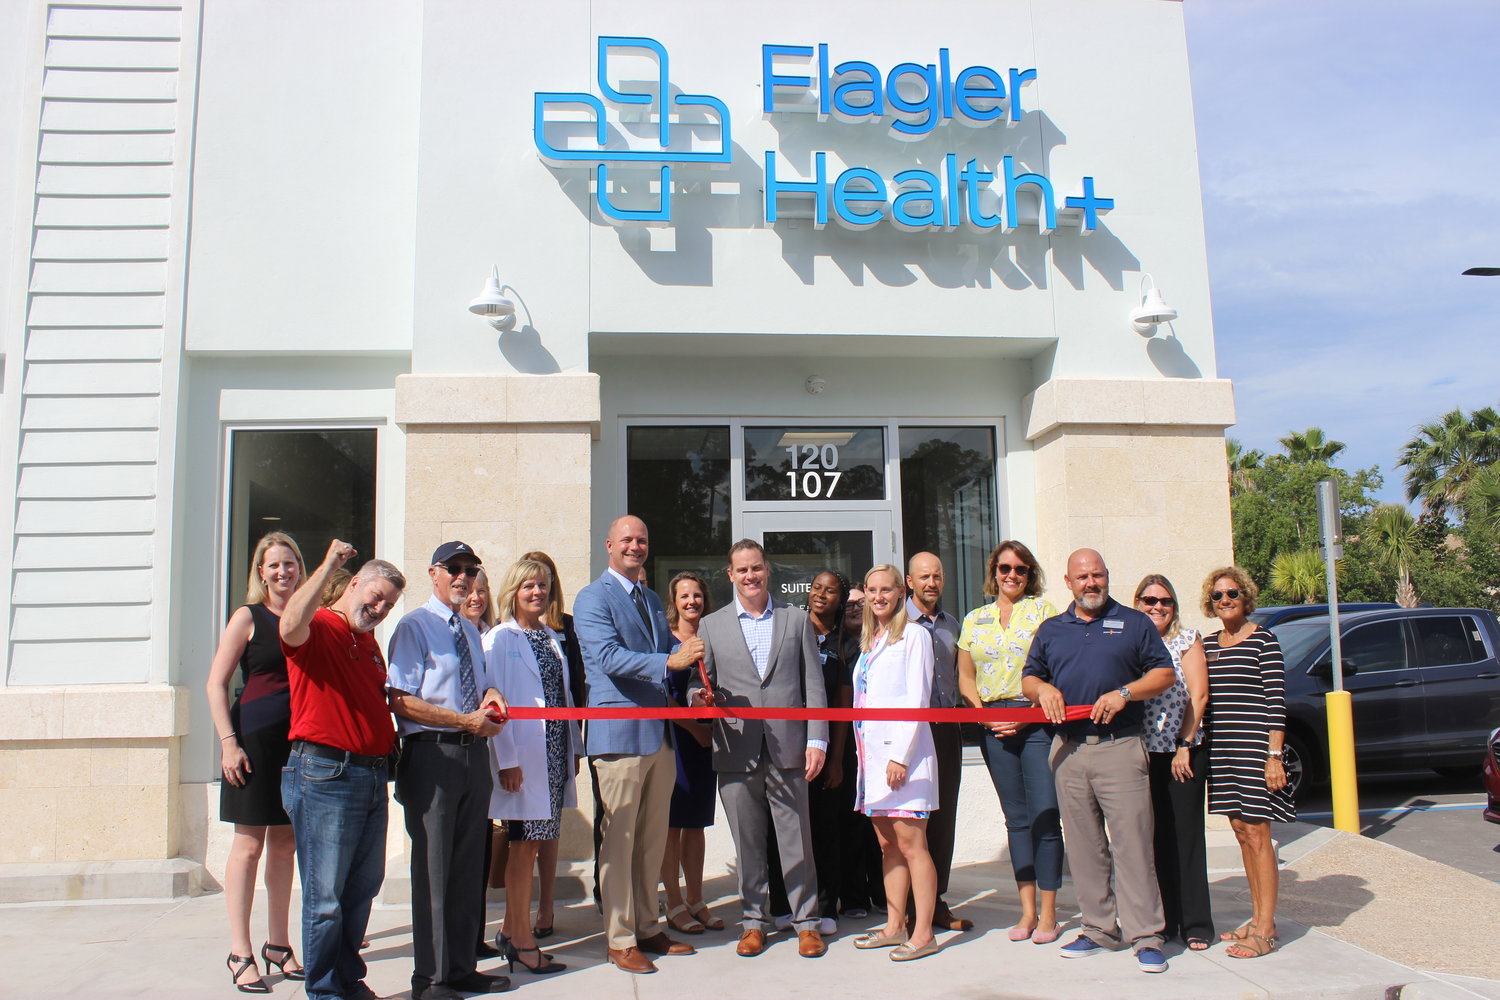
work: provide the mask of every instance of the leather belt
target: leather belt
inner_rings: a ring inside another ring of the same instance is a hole
[[[482,742],[487,738],[466,732],[428,730],[409,734],[404,737],[405,742],[433,742],[451,744],[467,747],[477,742]]]
[[[361,755],[334,747],[303,740],[293,742],[291,749],[297,753],[322,759],[377,769],[385,767],[388,759],[386,755],[374,756]]]
[[[1144,732],[1140,729],[1134,729],[1127,731],[1115,732],[1107,734],[1089,734],[1079,738],[1073,738],[1073,742],[1077,742],[1089,745],[1111,742],[1124,739],[1141,737]]]

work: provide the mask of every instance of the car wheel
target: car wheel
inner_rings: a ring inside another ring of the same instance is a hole
[[[1283,761],[1288,780],[1288,791],[1296,799],[1317,782],[1318,774],[1308,747],[1304,740],[1296,734],[1289,732],[1285,735],[1283,750]]]

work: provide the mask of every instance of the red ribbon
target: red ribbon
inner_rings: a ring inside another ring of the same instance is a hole
[[[944,709],[892,708],[808,708],[739,706],[729,707],[636,707],[552,708],[511,705],[507,718],[533,720],[691,719],[723,718],[790,720],[865,721],[986,722],[1047,723],[1047,719],[1041,708],[964,708]],[[1088,718],[1094,706],[1066,706],[1066,716],[1069,721]]]

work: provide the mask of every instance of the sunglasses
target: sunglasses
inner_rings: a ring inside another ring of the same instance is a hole
[[[1024,564],[1018,565],[1013,565],[1002,563],[996,566],[996,575],[1002,576],[1014,575],[1024,577],[1029,575],[1030,571],[1030,567]]]
[[[470,578],[476,578],[481,568],[480,564],[468,563],[464,564],[446,563],[437,563],[451,576],[457,577],[461,575]]]
[[[1224,591],[1216,590],[1212,591],[1210,595],[1212,601],[1216,602],[1226,598],[1231,600],[1238,599],[1241,595],[1240,589],[1229,589]]]
[[[1148,607],[1155,607],[1159,605],[1168,608],[1175,606],[1175,599],[1171,597],[1143,596],[1138,601]]]

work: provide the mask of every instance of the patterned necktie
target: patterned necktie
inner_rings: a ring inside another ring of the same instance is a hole
[[[459,674],[462,703],[461,711],[466,714],[475,711],[479,706],[479,699],[470,651],[459,616],[455,614],[449,619],[449,626],[454,635],[455,643],[459,658]]]
[[[655,635],[652,628],[651,615],[644,594],[644,587],[638,583],[632,590],[633,600],[639,612],[648,635]]]

